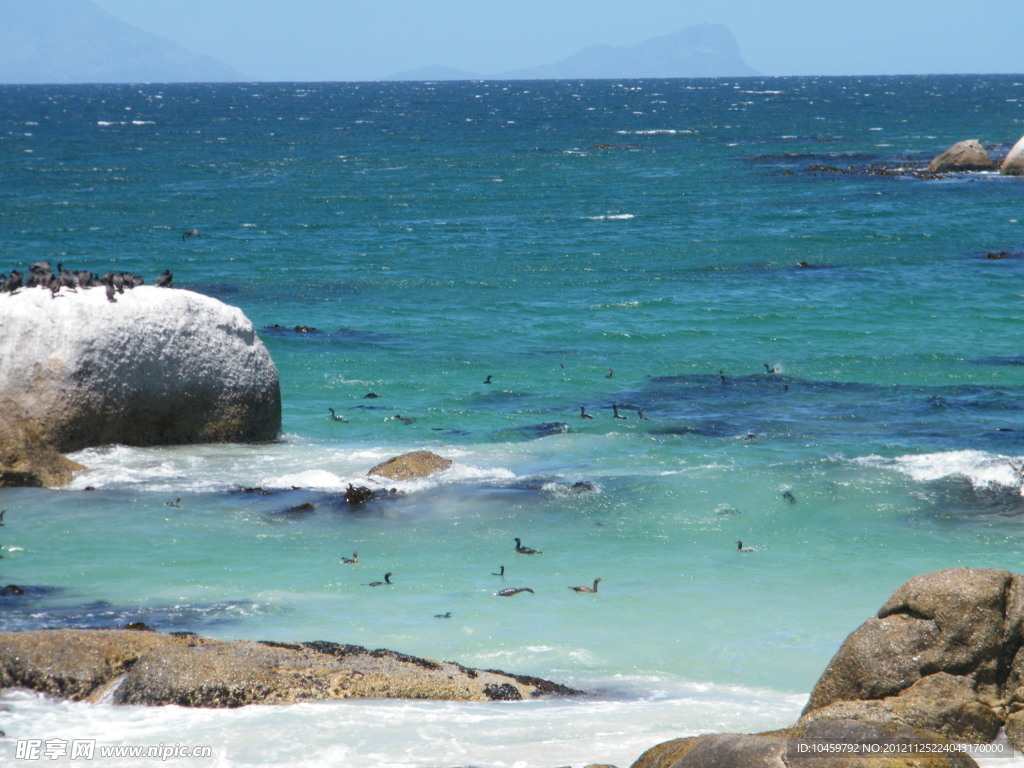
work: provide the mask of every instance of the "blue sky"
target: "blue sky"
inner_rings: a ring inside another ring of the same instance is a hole
[[[766,75],[830,74],[1024,73],[1024,49],[1018,32],[1022,0],[789,0],[449,0],[93,0],[98,6],[135,26],[163,35],[195,53],[212,55],[255,80],[368,80],[423,66],[441,65],[487,74],[554,62],[592,44],[628,46],[699,23],[722,23],[731,30],[748,65]]]

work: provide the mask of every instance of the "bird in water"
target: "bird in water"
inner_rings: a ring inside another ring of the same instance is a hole
[[[609,371],[605,378],[609,379],[613,378],[614,374],[614,370],[613,369],[609,369]]]
[[[593,583],[593,587],[582,586],[578,586],[568,587],[572,590],[579,593],[598,593],[598,583],[604,579],[602,578],[596,578]]]
[[[792,492],[787,490],[781,494],[782,498],[786,500],[791,504],[796,504],[797,500]]]
[[[756,548],[750,547],[744,547],[742,541],[737,541],[737,552],[744,553],[749,553],[757,551]]]
[[[443,614],[435,614],[434,617],[440,619],[449,619],[453,616],[452,615],[450,611]]]
[[[197,229],[192,229],[183,233],[182,234],[182,239],[183,241],[192,236],[199,237],[203,237]]]
[[[618,405],[613,403],[613,410],[614,418],[619,419],[627,419],[628,417],[619,414]]]
[[[637,411],[639,421],[640,420],[648,420],[645,415],[643,409],[638,409]]]
[[[328,409],[330,413],[330,417],[332,421],[339,422],[343,422],[347,423],[347,419],[336,414],[334,409],[330,406]]]
[[[343,564],[347,564],[351,565],[358,564],[358,551],[354,551],[352,558],[343,557],[341,561]]]
[[[520,588],[510,587],[497,591],[499,592],[493,593],[497,596],[503,596],[510,597],[523,592],[528,592],[532,594],[535,594],[531,588]]]
[[[3,525],[3,518],[6,512],[5,508],[4,510],[0,510],[0,525]],[[502,565],[502,574],[504,569]]]
[[[377,581],[369,583],[368,586],[372,587],[376,587],[384,585],[392,585],[390,578],[393,574],[389,572],[384,575],[384,581]]]
[[[492,375],[487,375],[486,379],[481,383],[487,384],[491,384],[492,382]]]
[[[586,413],[584,406],[580,406],[580,418],[585,419],[593,419],[592,415]]]
[[[764,366],[767,374],[775,374],[780,372],[777,366],[764,363]]]
[[[164,503],[166,506],[172,508],[180,508],[182,499],[181,497],[175,499],[175,501],[171,502],[169,501]]]
[[[520,538],[517,537],[513,539],[516,543],[515,550],[517,553],[530,555],[537,554],[543,554],[543,552],[537,550],[529,547],[522,546]]]
[[[500,567],[498,572],[492,572],[491,576],[492,575],[504,577],[505,573],[505,567],[504,565],[500,566]]]
[[[415,422],[415,418],[408,417],[404,417],[396,413],[392,418],[400,421],[406,424],[411,424]]]
[[[726,378],[723,371],[719,370],[718,372],[721,384],[724,385],[726,384]]]

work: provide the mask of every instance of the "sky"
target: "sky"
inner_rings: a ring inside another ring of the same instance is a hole
[[[212,55],[252,80],[373,80],[420,67],[447,66],[487,75],[555,62],[591,45],[629,46],[700,23],[724,24],[730,29],[747,64],[764,75],[827,75],[1024,73],[1024,46],[1020,41],[1021,0],[771,0],[329,0],[94,0],[96,5],[136,27],[162,35],[194,53]]]

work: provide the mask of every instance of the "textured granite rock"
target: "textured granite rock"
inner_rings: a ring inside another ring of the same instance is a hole
[[[359,646],[322,642],[288,643],[214,640],[193,635],[169,635],[150,631],[66,629],[0,633],[0,687],[23,687],[74,700],[107,701],[117,704],[165,705],[220,708],[343,698],[392,698],[458,701],[500,701],[529,699],[550,695],[576,695],[580,692],[549,681],[497,671],[470,669],[455,663],[421,658],[386,650],[369,650]]]

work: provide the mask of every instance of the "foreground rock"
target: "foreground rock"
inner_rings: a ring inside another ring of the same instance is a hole
[[[224,642],[189,634],[171,635],[149,631],[69,629],[0,633],[0,687],[22,687],[74,700],[107,701],[118,704],[175,705],[218,708],[331,699],[379,697],[457,701],[488,701],[529,699],[547,695],[576,695],[580,692],[552,682],[495,671],[484,671],[384,650],[371,651],[361,647],[324,642],[288,643],[238,641]]]
[[[759,734],[711,734],[675,740],[655,746],[646,752],[633,764],[632,768],[784,768],[795,766],[803,768],[972,768],[978,765],[969,755],[956,751],[949,742],[933,733],[891,724],[883,725],[853,721],[833,721]]]
[[[995,169],[995,164],[977,138],[958,142],[932,160],[926,170],[930,173],[936,173],[993,170]]]
[[[1024,175],[1024,136],[1011,148],[1000,167],[1000,173],[1003,175],[1019,176]]]
[[[804,724],[834,719],[890,722],[934,730],[952,739],[972,743],[990,743],[1004,725],[1011,747],[1024,750],[1024,651],[1022,647],[1024,616],[1024,577],[1000,570],[960,568],[918,576],[897,589],[874,617],[865,622],[846,639],[815,686],[799,723]]]
[[[188,291],[141,286],[108,301],[103,288],[79,289],[77,293],[34,288],[0,295],[0,411],[5,419],[17,417],[22,433],[32,437],[32,445],[49,447],[62,453],[105,444],[156,445],[213,442],[258,442],[276,439],[281,423],[280,389],[275,366],[244,313],[215,299]]]
[[[425,478],[448,469],[452,466],[453,462],[428,451],[414,451],[388,460],[369,470],[368,475],[382,477],[393,480],[408,480]]]

